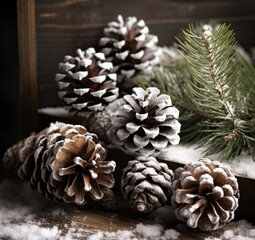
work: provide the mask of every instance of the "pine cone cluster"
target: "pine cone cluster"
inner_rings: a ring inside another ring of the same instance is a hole
[[[111,73],[113,66],[111,62],[105,61],[105,55],[100,52],[96,52],[94,48],[88,48],[85,52],[80,49],[76,49],[77,56],[74,57],[70,56],[65,56],[65,59],[63,63],[59,63],[59,67],[60,73],[57,73],[55,78],[58,83],[59,90],[58,93],[59,97],[65,101],[70,111],[82,111],[86,110],[99,111],[103,110],[105,105],[106,105],[118,98],[119,90],[116,85],[117,83],[117,78],[116,73]]]
[[[74,203],[80,205],[84,205],[89,199],[98,200],[103,198],[104,189],[113,187],[114,183],[113,172],[116,165],[114,161],[105,161],[106,154],[106,150],[99,142],[96,135],[88,132],[82,125],[74,125],[57,122],[51,124],[49,128],[44,132],[38,135],[29,137],[25,142],[24,146],[19,149],[19,162],[20,166],[18,170],[19,177],[25,180],[30,180],[31,187],[47,197],[56,201],[62,201],[68,203]],[[33,141],[33,145],[26,145],[26,143]]]
[[[134,160],[129,161],[127,166],[124,168],[123,173],[121,184],[121,188],[122,194],[124,198],[128,203],[133,210],[138,212],[147,213],[151,212],[156,209],[167,204],[171,196],[171,185],[172,181],[173,173],[168,167],[165,163],[160,163],[153,157],[138,157]]]
[[[104,30],[104,37],[100,38],[99,45],[102,49],[101,51],[105,53],[107,60],[113,63],[114,67],[112,71],[117,73],[118,77],[118,82],[121,83],[120,86],[132,87],[134,83],[131,79],[140,74],[147,74],[152,72],[152,66],[160,61],[159,60],[160,49],[157,45],[158,41],[157,35],[149,34],[149,29],[143,20],[139,20],[135,17],[127,17],[124,21],[123,16],[119,15],[116,21],[109,22],[108,25]]]
[[[217,229],[234,219],[234,213],[238,206],[239,193],[237,180],[230,168],[228,166],[224,165],[217,161],[212,161],[206,158],[202,158],[199,162],[196,162],[185,165],[184,168],[178,168],[174,173],[174,178],[172,188],[173,193],[171,201],[173,206],[175,209],[176,217],[180,220],[186,222],[189,227],[194,228],[198,228],[204,231],[212,231]]]
[[[168,95],[160,94],[160,91],[156,88],[149,88],[146,90],[136,87],[138,88],[133,88],[133,95],[125,95],[123,98],[125,103],[116,114],[115,112],[112,117],[113,140],[117,146],[126,153],[136,155],[155,156],[165,151],[168,151],[170,146],[178,144],[180,139],[178,134],[180,131],[180,124],[177,120],[179,112],[172,104],[170,97]]]

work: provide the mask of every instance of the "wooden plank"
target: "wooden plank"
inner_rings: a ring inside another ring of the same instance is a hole
[[[35,13],[34,9],[35,7],[34,0],[17,0],[18,34],[19,56],[19,118],[19,126],[20,136],[27,136],[30,132],[35,130],[37,125],[37,73],[36,50],[35,21]]]

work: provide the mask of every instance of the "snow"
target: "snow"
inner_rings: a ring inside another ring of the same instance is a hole
[[[145,225],[141,223],[139,223],[134,230],[121,230],[114,232],[98,232],[91,235],[88,239],[89,240],[114,240],[112,239],[119,240],[133,240],[137,239],[144,240],[148,239],[149,240],[176,240],[180,237],[180,233],[173,229],[169,229],[165,230],[163,226],[158,224],[152,225]],[[139,236],[139,238],[136,237]]]
[[[44,107],[46,108],[42,108],[38,109],[38,113],[42,114],[46,114],[47,115],[59,117],[59,116],[70,117],[71,117],[71,115],[66,108],[62,107]]]
[[[163,231],[163,226],[161,225],[145,225],[141,223],[136,226],[136,231],[141,234],[145,237],[150,237],[155,238],[160,236]]]
[[[0,227],[1,231],[0,232],[0,238],[5,238],[24,240],[31,240],[52,239],[59,239],[60,237],[60,233],[61,233],[55,225],[51,228],[40,227],[36,225],[32,224],[31,225],[26,223],[24,224],[10,224],[3,227]]]
[[[236,222],[229,223],[228,230],[226,230],[218,237],[207,237],[203,240],[254,240],[255,238],[255,226],[254,226],[245,220],[240,220]]]
[[[189,163],[193,161],[197,161],[204,156],[203,151],[206,149],[202,148],[196,149],[196,145],[178,144],[180,145],[172,146],[170,149],[167,153],[161,156],[160,157],[165,160],[185,164]],[[255,179],[255,161],[252,160],[251,156],[245,154],[241,154],[232,161],[227,161],[221,162],[224,164],[230,166],[236,176],[247,177],[245,178]],[[219,162],[218,154],[215,154],[207,157],[212,160],[218,160]]]

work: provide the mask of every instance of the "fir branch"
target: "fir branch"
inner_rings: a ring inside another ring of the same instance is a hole
[[[156,86],[163,92],[170,95],[173,101],[174,105],[180,108],[181,112],[180,116],[182,125],[181,134],[181,141],[186,140],[196,143],[198,147],[204,147],[206,155],[220,153],[220,159],[225,160],[233,159],[243,151],[247,152],[255,159],[255,110],[254,106],[255,98],[255,70],[251,58],[241,51],[234,37],[234,32],[225,24],[212,26],[197,24],[192,24],[187,30],[183,31],[183,36],[180,41],[178,38],[179,49],[175,48],[169,48],[175,53],[166,55],[169,59],[164,59],[162,66],[155,69],[155,78],[149,82],[141,80],[138,85]]]
[[[184,56],[187,61],[187,65],[193,77],[192,81],[189,81],[188,87],[189,87],[194,96],[194,103],[197,105],[212,118],[220,118],[225,117],[234,119],[234,114],[231,107],[231,98],[229,85],[234,84],[236,69],[236,61],[234,61],[233,56],[235,48],[235,41],[233,36],[233,32],[229,30],[229,27],[224,24],[214,31],[211,27],[206,25],[203,30],[201,29],[200,35],[195,34],[194,32],[199,32],[194,30],[192,25],[185,31],[183,31],[184,37],[184,41],[178,43],[183,52]],[[206,98],[204,98],[204,93],[208,94]],[[204,101],[200,101],[202,97]]]

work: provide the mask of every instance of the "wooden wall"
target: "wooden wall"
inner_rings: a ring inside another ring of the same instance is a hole
[[[158,35],[159,39],[159,45],[171,45],[175,38],[180,32],[182,27],[186,27],[188,23],[197,20],[205,20],[214,19],[219,22],[224,22],[231,23],[232,27],[235,31],[237,40],[244,46],[248,48],[255,44],[254,38],[255,34],[254,28],[255,24],[255,1],[249,0],[202,0],[198,1],[192,0],[126,0],[128,1],[115,0],[37,0],[35,5],[36,15],[37,55],[38,83],[38,107],[57,106],[64,104],[57,98],[57,86],[54,80],[54,76],[57,71],[58,63],[63,60],[64,56],[74,54],[76,48],[97,47],[98,40],[102,35],[103,29],[109,21],[115,20],[118,14],[122,14],[124,17],[131,16],[135,16],[140,19],[144,19],[150,29],[151,33]]]

